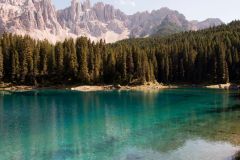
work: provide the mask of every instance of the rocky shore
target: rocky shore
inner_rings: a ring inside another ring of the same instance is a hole
[[[66,86],[68,85],[63,85],[44,87],[27,86],[23,85],[15,85],[8,83],[4,83],[0,84],[0,90],[3,91],[16,91],[20,92],[23,91],[27,91],[37,89],[65,89],[69,90],[86,92],[99,91],[121,90],[157,90],[166,89],[185,88],[201,88],[218,89],[233,90],[237,90],[240,88],[239,85],[227,83],[227,84],[207,85],[188,85],[190,84],[182,85],[166,85],[157,83],[153,83],[149,82],[142,85],[128,85],[122,86],[118,84],[119,85],[72,85]]]
[[[239,85],[227,83],[227,84],[208,85],[188,85],[190,84],[182,85],[166,85],[157,83],[153,83],[149,82],[142,85],[123,86],[119,85],[108,85],[90,86],[86,85],[82,86],[77,86],[69,88],[72,90],[79,91],[87,92],[89,91],[93,91],[112,90],[156,90],[167,89],[186,88],[202,88],[215,89],[234,90],[238,90],[240,87]]]
[[[3,91],[20,91],[18,92],[32,90],[36,88],[37,87],[31,86],[20,85],[16,85],[9,83],[4,83],[0,84],[0,90]]]
[[[223,84],[211,85],[206,86],[206,88],[215,89],[224,89],[228,90],[228,89],[232,90],[236,90],[240,89],[240,85],[229,83],[225,83],[227,84]]]
[[[152,83],[150,83],[148,84],[132,86],[128,86],[114,85],[107,85],[91,86],[86,85],[82,86],[79,86],[71,87],[70,90],[86,92],[93,91],[99,91],[106,90],[104,91],[111,90],[158,90],[162,89],[179,88],[176,86],[170,86]]]

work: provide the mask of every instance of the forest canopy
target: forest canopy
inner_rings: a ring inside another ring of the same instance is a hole
[[[81,37],[75,40],[71,39],[67,39],[63,42],[59,42],[54,45],[49,43],[47,40],[43,41],[34,40],[27,36],[20,36],[9,34],[2,34],[0,41],[0,81],[4,82],[8,82],[16,84],[35,85],[68,84],[112,84],[116,83],[123,84],[140,84],[146,82],[155,81],[166,84],[177,83],[183,83],[200,84],[204,83],[213,84],[231,82],[239,82],[240,78],[240,21],[234,21],[229,24],[198,31],[185,32],[165,37],[152,37],[140,39],[130,39],[117,42],[113,44],[107,44],[102,40],[96,43],[91,41],[85,37]]]

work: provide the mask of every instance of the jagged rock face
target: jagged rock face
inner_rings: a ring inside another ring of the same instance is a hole
[[[107,22],[117,19],[115,20],[124,21],[128,18],[127,17],[124,13],[119,10],[114,8],[113,6],[99,2],[100,3],[95,4],[92,9],[93,9],[97,17],[97,19],[103,22]]]
[[[190,21],[189,24],[190,28],[189,26],[189,30],[200,30],[205,29],[211,27],[218,26],[224,23],[219,19],[215,18],[210,18],[206,20],[201,22],[195,21]]]
[[[86,35],[97,38],[100,37],[104,38],[108,31],[117,34],[123,34],[124,31],[128,30],[128,29],[125,24],[126,19],[127,21],[127,16],[119,10],[114,9],[114,7],[100,2],[96,4],[92,7],[89,1],[86,1],[81,4],[77,0],[73,0],[70,7],[63,10],[58,11],[58,20],[63,28],[68,28],[72,34],[76,34],[77,36]],[[112,40],[107,40],[110,41]]]
[[[218,19],[208,19],[202,22],[194,21],[189,22],[183,15],[176,11],[164,8],[150,12],[139,12],[133,15],[128,16],[119,10],[110,5],[99,2],[92,6],[91,7],[90,0],[86,0],[81,3],[77,0],[72,0],[71,6],[62,10],[56,11],[54,6],[52,4],[51,0],[0,0],[0,32],[10,32],[20,34],[28,34],[34,38],[39,39],[49,39],[52,43],[70,37],[76,38],[78,36],[87,36],[93,40],[105,39],[108,42],[115,42],[115,41],[131,37],[144,37],[152,35],[170,24],[179,29],[179,31],[204,29],[212,26],[216,26],[223,23]]]
[[[37,12],[37,14],[35,13],[43,22],[44,20],[45,27],[49,29],[51,33],[56,35],[60,34],[61,26],[58,22],[57,17],[57,15],[54,6],[52,5],[50,0],[41,0],[43,1],[36,2],[35,5]],[[41,25],[41,20],[39,24],[38,22],[37,24]],[[38,19],[39,18],[35,18],[37,22]]]
[[[24,4],[25,0],[0,0],[0,4],[1,3],[17,6],[20,6]]]
[[[129,22],[128,26],[131,30],[131,36],[134,37],[143,37],[151,34],[156,27],[160,25],[165,18],[167,16],[173,13],[171,12],[174,12],[166,8],[162,8],[162,9],[154,11],[150,12],[152,13],[146,12],[139,12],[131,16],[129,16]]]
[[[221,25],[222,23],[223,22],[219,19],[210,18],[206,20],[198,23],[197,26],[197,28],[198,30],[207,28]]]
[[[133,15],[129,16],[129,21],[128,26],[130,30],[131,31],[130,36],[135,37],[144,37],[155,34],[162,26],[167,26],[165,25],[173,24],[177,27],[182,31],[194,30],[198,30],[208,28],[213,26],[217,26],[223,24],[223,22],[219,19],[208,19],[202,22],[194,21],[187,21],[184,15],[179,13],[179,12],[171,10],[167,8],[160,8],[162,9],[152,11],[151,13],[147,12],[139,12]]]
[[[25,34],[26,33],[34,32],[35,30],[49,32],[49,34],[51,34],[55,35],[60,34],[61,26],[58,22],[56,12],[54,6],[52,5],[50,0],[1,0],[0,3],[0,12],[1,18],[0,16],[1,24],[1,31],[14,32],[21,33]]]

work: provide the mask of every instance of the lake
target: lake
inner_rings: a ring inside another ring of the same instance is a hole
[[[151,91],[112,91],[90,92],[87,93],[63,90],[40,90],[18,93],[0,92],[0,160],[231,160],[233,155],[240,150],[240,97],[236,91],[228,91],[204,89],[171,89],[173,90]]]

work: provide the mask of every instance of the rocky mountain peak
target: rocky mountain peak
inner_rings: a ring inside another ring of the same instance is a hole
[[[209,18],[205,20],[206,21],[199,22],[198,27],[198,29],[204,29],[210,27],[218,26],[222,24],[222,21],[220,19],[216,18]]]
[[[141,12],[131,15],[126,15],[121,10],[113,8],[114,6],[100,2],[97,3],[92,6],[90,0],[72,0],[70,6],[61,10],[56,10],[51,0],[0,0],[0,32],[10,32],[23,35],[27,34],[37,39],[48,39],[53,43],[59,40],[62,40],[68,37],[86,36],[94,40],[104,39],[108,42],[115,42],[115,41],[131,37],[144,37],[152,35],[157,31],[165,31],[168,26],[172,28],[170,33],[177,31],[177,32],[187,30],[195,30],[207,28],[211,26],[216,26],[222,24],[221,20],[217,19],[208,19],[202,22],[194,21],[188,22],[184,16],[178,12],[165,7],[151,12]]]
[[[205,20],[200,22],[196,20],[192,21],[189,22],[190,26],[190,28],[188,29],[193,30],[199,30],[211,27],[218,26],[224,23],[218,18],[209,18]]]
[[[91,8],[91,5],[90,0],[84,0],[86,1],[82,3],[83,12],[84,11],[85,11]]]
[[[111,20],[116,19],[122,21],[126,20],[127,16],[122,12],[120,10],[116,9],[111,5],[102,3],[103,2],[100,2],[96,3],[93,7],[93,9],[96,14],[97,18],[103,22],[107,22]]]
[[[71,10],[70,15],[69,19],[70,17],[72,21],[76,21],[79,16],[80,16],[80,12],[82,12],[82,8],[81,5],[78,0],[72,0],[70,10]]]
[[[1,3],[12,5],[17,6],[23,5],[26,0],[0,0],[0,4]]]

